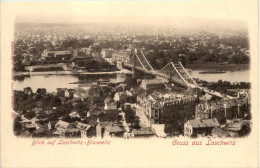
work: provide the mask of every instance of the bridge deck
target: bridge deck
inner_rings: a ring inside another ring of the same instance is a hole
[[[131,58],[130,58],[129,62],[128,62],[123,65],[129,68],[133,68],[143,72],[149,74],[157,76],[162,77],[176,83],[186,87],[197,88],[199,88],[203,90],[207,93],[218,97],[231,99],[234,97],[229,96],[225,96],[220,93],[219,92],[210,90],[206,88],[200,87],[189,74],[180,62],[173,63],[171,62],[169,63],[163,68],[159,71],[158,70],[154,70],[142,52],[138,52]],[[167,72],[172,71],[175,73],[170,72],[170,73]]]

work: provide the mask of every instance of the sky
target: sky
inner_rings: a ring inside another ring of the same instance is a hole
[[[257,14],[255,9],[254,11],[252,7],[257,6],[255,1],[246,0],[238,1],[234,0],[230,1],[213,1],[209,0],[199,1],[180,1],[182,0],[172,1],[166,1],[111,1],[81,1],[71,2],[67,1],[59,2],[7,2],[2,6],[7,6],[6,9],[14,14],[16,22],[21,23],[99,23],[117,23],[137,25],[165,25],[169,26],[173,25],[178,27],[197,26],[206,22],[214,25],[225,26],[229,23],[231,27],[237,26],[235,27],[243,26],[244,22],[237,22],[242,20],[246,21]]]

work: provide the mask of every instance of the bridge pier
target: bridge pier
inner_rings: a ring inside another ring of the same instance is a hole
[[[132,68],[132,78],[139,79],[152,79],[156,77],[154,75],[145,73],[134,68]]]
[[[132,68],[132,78],[139,79],[137,78],[141,78],[142,74],[143,73],[139,71],[134,68]]]
[[[135,78],[135,70],[136,69],[132,68],[132,78]]]

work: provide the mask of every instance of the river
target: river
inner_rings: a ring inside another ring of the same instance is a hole
[[[203,80],[211,82],[215,82],[219,80],[226,81],[228,81],[232,83],[235,82],[249,82],[250,80],[249,78],[250,72],[249,70],[231,71],[226,71],[226,73],[208,74],[201,74],[198,72],[204,71],[208,71],[204,69],[202,70],[189,70],[189,74],[194,78],[200,78],[198,79]]]
[[[90,83],[95,82],[99,80],[110,80],[111,83],[123,82],[127,76],[131,76],[131,74],[116,74],[88,75],[83,74],[79,75],[44,75],[36,76],[38,75],[32,76],[16,77],[14,81],[14,89],[17,90],[22,90],[26,87],[31,87],[34,92],[39,88],[45,88],[49,92],[55,92],[57,87],[58,88],[74,88],[80,86],[83,88],[85,87],[88,88]]]
[[[26,76],[15,77],[14,84],[14,89],[17,90],[23,90],[23,88],[27,87],[31,87],[34,92],[39,88],[46,88],[48,92],[55,92],[57,87],[58,88],[74,88],[79,86],[88,88],[90,86],[82,84],[83,83],[90,83],[95,82],[99,80],[110,80],[110,82],[123,82],[124,80],[127,76],[131,77],[131,74],[105,74],[99,75],[95,74],[91,75],[87,74],[78,74],[76,75],[39,75],[24,77]],[[217,81],[221,79],[222,81],[237,82],[249,82],[249,70],[241,71],[227,71],[226,73],[216,74],[200,74],[199,72],[203,70],[192,70],[188,73],[194,78],[198,78],[202,80],[211,81]],[[80,82],[81,84],[77,84]]]

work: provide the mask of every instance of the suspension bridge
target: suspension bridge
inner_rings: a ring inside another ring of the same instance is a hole
[[[140,71],[144,73],[149,74],[167,79],[171,82],[176,83],[182,86],[187,87],[195,88],[199,88],[207,93],[221,98],[225,98],[232,99],[233,97],[226,95],[222,95],[221,93],[202,87],[199,86],[196,82],[189,74],[187,71],[179,61],[177,62],[170,62],[164,67],[160,70],[155,70],[150,64],[146,58],[142,51],[136,51],[130,59],[125,63],[124,62],[124,66],[132,69],[133,71],[136,70]]]

